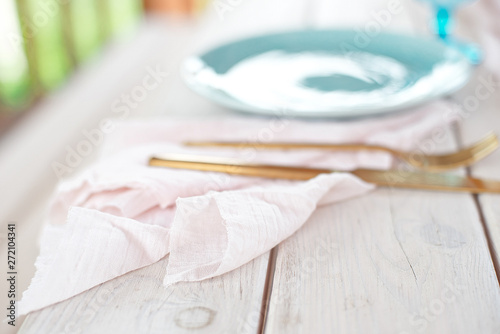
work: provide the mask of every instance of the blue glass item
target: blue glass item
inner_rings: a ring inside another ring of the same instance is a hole
[[[436,26],[436,31],[439,37],[443,39],[446,39],[448,35],[450,24],[451,18],[451,14],[449,9],[445,7],[440,7],[439,5],[436,9],[436,20],[435,18]]]
[[[471,43],[463,42],[452,37],[451,33],[453,26],[453,14],[457,7],[463,4],[472,2],[475,0],[420,0],[428,2],[433,6],[435,14],[434,25],[435,33],[448,45],[455,48],[465,55],[470,60],[472,64],[479,64],[483,58],[481,49],[477,46]]]
[[[296,117],[314,117],[347,118],[378,115],[388,112],[402,110],[450,93],[463,86],[469,79],[473,67],[462,53],[432,38],[384,33],[379,33],[372,36],[359,31],[345,30],[300,30],[254,37],[233,42],[213,49],[200,55],[186,59],[182,67],[183,77],[190,88],[201,95],[215,102],[235,110],[264,115],[282,115]]]

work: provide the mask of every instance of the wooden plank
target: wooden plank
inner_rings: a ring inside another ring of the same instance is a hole
[[[153,265],[140,269],[103,284],[71,299],[35,313],[27,317],[19,333],[97,333],[190,333],[194,331],[198,333],[233,333],[237,329],[238,333],[255,333],[259,324],[261,301],[267,267],[267,255],[265,254],[246,265],[226,275],[201,282],[181,283],[165,288],[162,283],[168,259],[162,260]]]
[[[461,12],[458,18],[459,26],[458,32],[464,39],[481,45],[485,54],[484,62],[476,69],[476,75],[470,83],[463,89],[459,95],[453,96],[456,103],[462,106],[462,115],[463,121],[460,127],[460,136],[463,145],[467,145],[487,133],[492,131],[500,136],[500,74],[497,63],[497,56],[500,51],[495,35],[499,25],[494,21],[495,13],[499,11],[493,7],[491,2],[485,1],[473,5]],[[478,202],[489,241],[490,250],[496,267],[497,277],[500,277],[500,195],[482,195],[477,197]],[[500,165],[500,151],[497,151],[490,156],[470,168],[471,174],[478,177],[500,179],[499,169]]]
[[[64,161],[66,144],[74,147],[76,142],[82,138],[82,130],[97,128],[99,120],[112,116],[110,104],[123,92],[130,91],[144,75],[145,70],[139,60],[138,51],[150,50],[156,43],[154,36],[165,36],[165,31],[156,25],[144,24],[139,31],[137,36],[127,43],[123,42],[108,49],[98,62],[81,69],[65,87],[42,102],[19,122],[12,130],[3,137],[0,143],[0,173],[2,177],[2,199],[0,206],[0,243],[3,247],[7,223],[12,222],[17,223],[18,239],[18,261],[17,294],[16,299],[20,300],[21,294],[27,287],[35,272],[34,264],[38,251],[38,238],[50,200],[52,191],[58,180],[51,166],[52,161]],[[0,323],[0,333],[9,333],[10,330],[17,331],[24,318],[18,318],[17,327],[12,328],[4,323]],[[91,154],[82,161],[81,168],[89,164],[97,154]],[[115,85],[107,85],[98,90],[94,88],[107,80],[116,81]],[[0,284],[1,291],[8,291],[3,279]],[[2,295],[0,301],[6,305],[8,294]],[[130,70],[123,76],[123,66],[131,66]],[[5,258],[7,249],[2,247],[0,254]],[[35,163],[26,163],[26,157],[30,157]]]
[[[178,284],[168,289],[163,288],[162,281],[166,264],[165,260],[153,266],[136,271],[83,293],[69,300],[31,314],[27,317],[19,333],[72,333],[80,331],[87,333],[99,333],[115,331],[123,333],[163,333],[167,327],[173,333],[186,333],[198,326],[200,332],[231,332],[231,328],[241,323],[249,333],[255,333],[259,325],[259,317],[267,269],[267,253],[246,266],[226,276],[200,283]],[[163,53],[151,58],[149,52],[152,48],[142,48],[145,53],[141,63],[137,66],[139,70],[148,66],[157,67],[157,57],[165,56],[167,48],[160,49]],[[152,101],[144,101],[134,113],[139,116],[145,109],[162,111],[162,103],[151,108]],[[102,291],[113,293],[113,300],[100,302]],[[175,59],[179,54],[169,52],[170,60]],[[123,289],[115,293],[115,284],[119,284]],[[101,110],[106,110],[109,105],[104,102]],[[107,97],[112,101],[116,93]],[[158,34],[156,39],[161,39],[164,35]],[[141,83],[142,77],[135,78]],[[163,63],[158,66],[164,70]],[[155,95],[150,94],[153,101]],[[159,86],[158,90],[165,89]]]
[[[461,122],[459,126],[458,138],[462,147],[479,139],[489,132],[494,132],[500,136],[500,115],[499,111],[500,99],[500,74],[497,63],[497,57],[500,52],[500,48],[496,42],[498,28],[498,24],[495,18],[499,10],[491,1],[481,1],[464,7],[457,14],[454,34],[463,40],[479,45],[484,53],[484,61],[475,69],[475,74],[469,83],[456,94],[452,95],[452,100],[459,106]],[[488,239],[491,255],[496,268],[497,277],[500,277],[500,195],[485,195],[475,196]],[[469,171],[474,176],[499,180],[500,150],[490,156],[471,167]],[[416,8],[412,17],[416,22],[424,19],[426,13],[420,8]]]
[[[484,62],[478,67],[476,77],[463,90],[461,97],[456,97],[457,102],[464,105],[464,121],[460,133],[463,144],[467,144],[488,132],[492,131],[500,136],[500,72],[498,68],[497,59],[500,49],[495,36],[498,30],[498,24],[495,18],[499,10],[491,1],[483,1],[474,4],[460,13],[458,20],[460,24],[458,31],[464,39],[481,45],[485,56]],[[500,277],[500,195],[480,195],[478,199],[485,227],[490,243],[490,250],[496,266],[497,277]],[[500,179],[499,167],[500,163],[500,150],[471,168],[471,174],[480,177],[496,179]]]
[[[318,210],[307,225],[278,248],[277,263],[265,333],[497,333],[500,328],[500,316],[497,311],[500,306],[500,293],[474,203],[468,195],[381,189],[365,196]]]
[[[500,72],[497,66],[497,56],[500,52],[495,36],[498,26],[495,20],[495,14],[498,10],[491,1],[482,1],[464,6],[457,12],[455,27],[452,33],[465,42],[475,43],[480,46],[484,54],[483,62],[476,68],[475,74],[467,85],[450,98],[458,107],[460,122],[456,136],[460,146],[466,146],[481,138],[487,133],[492,131],[500,136],[500,116],[498,112],[498,107],[500,103]],[[500,277],[500,228],[499,195],[488,195],[473,196],[477,204],[488,242],[492,259],[496,269],[497,277]],[[498,168],[500,164],[500,152],[498,151],[472,167],[467,171],[474,176],[493,179],[499,179]],[[416,24],[425,20],[430,15],[423,6],[417,6],[413,3],[412,15],[411,17],[416,28],[421,32],[425,31],[427,27]]]
[[[265,254],[242,267],[220,277],[198,283],[180,283],[165,289],[162,284],[166,261],[129,273],[68,300],[29,315],[19,333],[71,333],[77,330],[87,333],[117,332],[122,333],[186,333],[195,331],[202,333],[257,333],[262,318],[261,307],[266,279],[269,254]],[[222,16],[213,7],[209,8],[206,16],[195,26],[180,22],[163,22],[153,19],[156,24],[166,24],[170,40],[158,35],[156,52],[150,52],[151,48],[144,49],[143,68],[151,66],[170,70],[168,80],[150,93],[134,112],[141,117],[156,115],[198,115],[213,116],[227,111],[196,95],[187,89],[178,74],[178,65],[185,55],[236,38],[269,30],[303,26],[303,9],[308,1],[300,0],[287,2],[287,15],[282,15],[283,5],[277,1],[260,0],[249,2],[226,2],[233,8]]]
[[[479,102],[477,109],[470,112],[464,109],[464,115],[468,115],[461,125],[459,134],[464,146],[480,138],[485,134],[492,131],[500,136],[500,115],[499,111],[500,101],[500,94],[499,89],[500,85],[497,80],[495,91],[489,98],[483,100],[477,99]],[[500,195],[488,194],[476,196],[489,242],[490,249],[497,273],[497,277],[500,277]],[[492,179],[500,179],[500,152],[498,150],[491,155],[470,168],[471,174],[477,177]],[[470,97],[475,97],[478,86],[481,93],[485,92],[485,87],[484,82],[489,80],[491,73],[482,67],[478,72],[478,78],[468,85],[460,99],[456,97],[457,102],[463,103],[464,99]]]
[[[16,276],[16,300],[20,300],[21,294],[29,285],[31,280],[35,273],[35,269],[34,262],[39,252],[36,241],[42,229],[41,217],[46,214],[47,208],[47,204],[44,200],[37,203],[28,203],[29,210],[25,210],[24,213],[18,215],[16,220],[10,220],[0,223],[0,258],[7,259],[7,226],[8,222],[16,225]],[[0,333],[5,334],[12,334],[17,333],[22,324],[24,317],[16,317],[16,327],[0,322]],[[8,292],[9,288],[7,280],[0,280],[0,291]],[[4,306],[10,302],[7,293],[0,296],[0,300]],[[42,194],[47,200],[51,194],[49,190]]]
[[[460,134],[465,145],[482,136],[486,133],[493,131],[500,136],[500,115],[499,111],[500,99],[499,85],[497,80],[496,92],[490,98],[480,101],[478,109],[470,113],[470,117],[462,124]],[[500,277],[500,195],[489,194],[477,196],[484,222],[486,232],[488,235],[490,243],[490,250],[495,263],[498,277]],[[495,153],[475,165],[470,169],[472,175],[479,177],[493,179],[500,179],[500,151],[496,151]],[[465,96],[475,96],[475,88],[483,86],[482,82],[476,81],[475,84],[471,84],[468,88]],[[481,68],[479,77],[488,80],[490,73]]]
[[[265,333],[302,333],[306,332],[365,333],[496,333],[500,330],[500,315],[497,311],[500,305],[500,290],[475,202],[471,195],[397,190],[393,189],[379,189],[369,195],[318,210],[305,227],[279,246],[265,329]],[[456,148],[452,132],[447,130],[447,141],[435,145],[437,150]],[[334,11],[320,10],[322,16],[330,12],[330,19],[322,19],[325,25],[336,21]],[[411,29],[421,31],[427,24],[423,18]],[[399,22],[413,22],[408,16],[394,20],[397,29]],[[404,3],[405,11],[415,13],[414,4]],[[383,8],[378,2],[373,8]],[[417,12],[424,13],[420,7]]]

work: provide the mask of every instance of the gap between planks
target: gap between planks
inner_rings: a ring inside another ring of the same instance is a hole
[[[276,268],[277,257],[279,245],[277,245],[273,248],[272,248],[269,254],[268,266],[266,274],[264,289],[262,300],[260,316],[257,334],[263,334],[265,333],[267,318],[268,320],[269,309],[273,288],[274,279]],[[314,25],[314,14],[316,11],[319,0],[312,0],[304,2],[303,19],[303,26],[309,28]]]
[[[479,200],[479,194],[471,194],[480,220],[487,244],[488,248],[495,272],[497,280],[500,287],[500,263],[498,258],[495,252],[492,238],[491,233],[487,225],[483,209]],[[462,132],[459,127],[457,123],[453,123],[453,125],[451,126],[454,137],[459,149],[464,148],[463,138]],[[471,167],[469,166],[465,168],[467,176],[471,177],[472,175]],[[451,99],[456,102],[454,98]]]
[[[275,273],[277,256],[279,244],[273,248],[271,250],[269,255],[268,266],[267,270],[263,296],[262,300],[261,311],[258,329],[257,334],[263,334],[265,331],[266,323],[268,316],[269,306],[272,294],[274,278]]]

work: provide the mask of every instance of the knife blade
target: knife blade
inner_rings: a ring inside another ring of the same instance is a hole
[[[425,173],[402,170],[384,170],[358,169],[346,172],[327,169],[258,164],[250,164],[240,160],[224,158],[174,154],[152,157],[149,161],[150,166],[206,171],[220,172],[235,175],[296,180],[308,180],[321,174],[336,173],[350,173],[365,181],[379,186],[427,190],[447,191],[477,193],[500,193],[500,181],[492,180],[486,180],[450,174]]]

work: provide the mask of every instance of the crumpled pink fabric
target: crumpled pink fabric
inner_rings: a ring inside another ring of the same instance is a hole
[[[305,182],[233,176],[217,173],[148,167],[148,160],[152,155],[164,153],[182,153],[236,157],[250,162],[307,166],[346,170],[360,167],[386,169],[391,167],[392,158],[386,154],[361,152],[357,153],[314,151],[278,151],[193,148],[181,146],[184,140],[218,140],[328,142],[334,143],[359,142],[384,145],[405,150],[414,149],[421,139],[436,129],[445,130],[451,106],[444,102],[433,102],[415,111],[374,119],[347,122],[307,121],[272,118],[243,118],[199,120],[161,120],[120,124],[107,138],[101,160],[82,174],[61,184],[55,197],[41,241],[41,252],[36,262],[37,272],[19,305],[20,314],[25,314],[64,300],[130,271],[152,264],[169,255],[165,286],[181,281],[198,281],[226,273],[265,253],[299,229],[318,206],[348,199],[365,193],[374,187],[347,173],[324,174]]]

